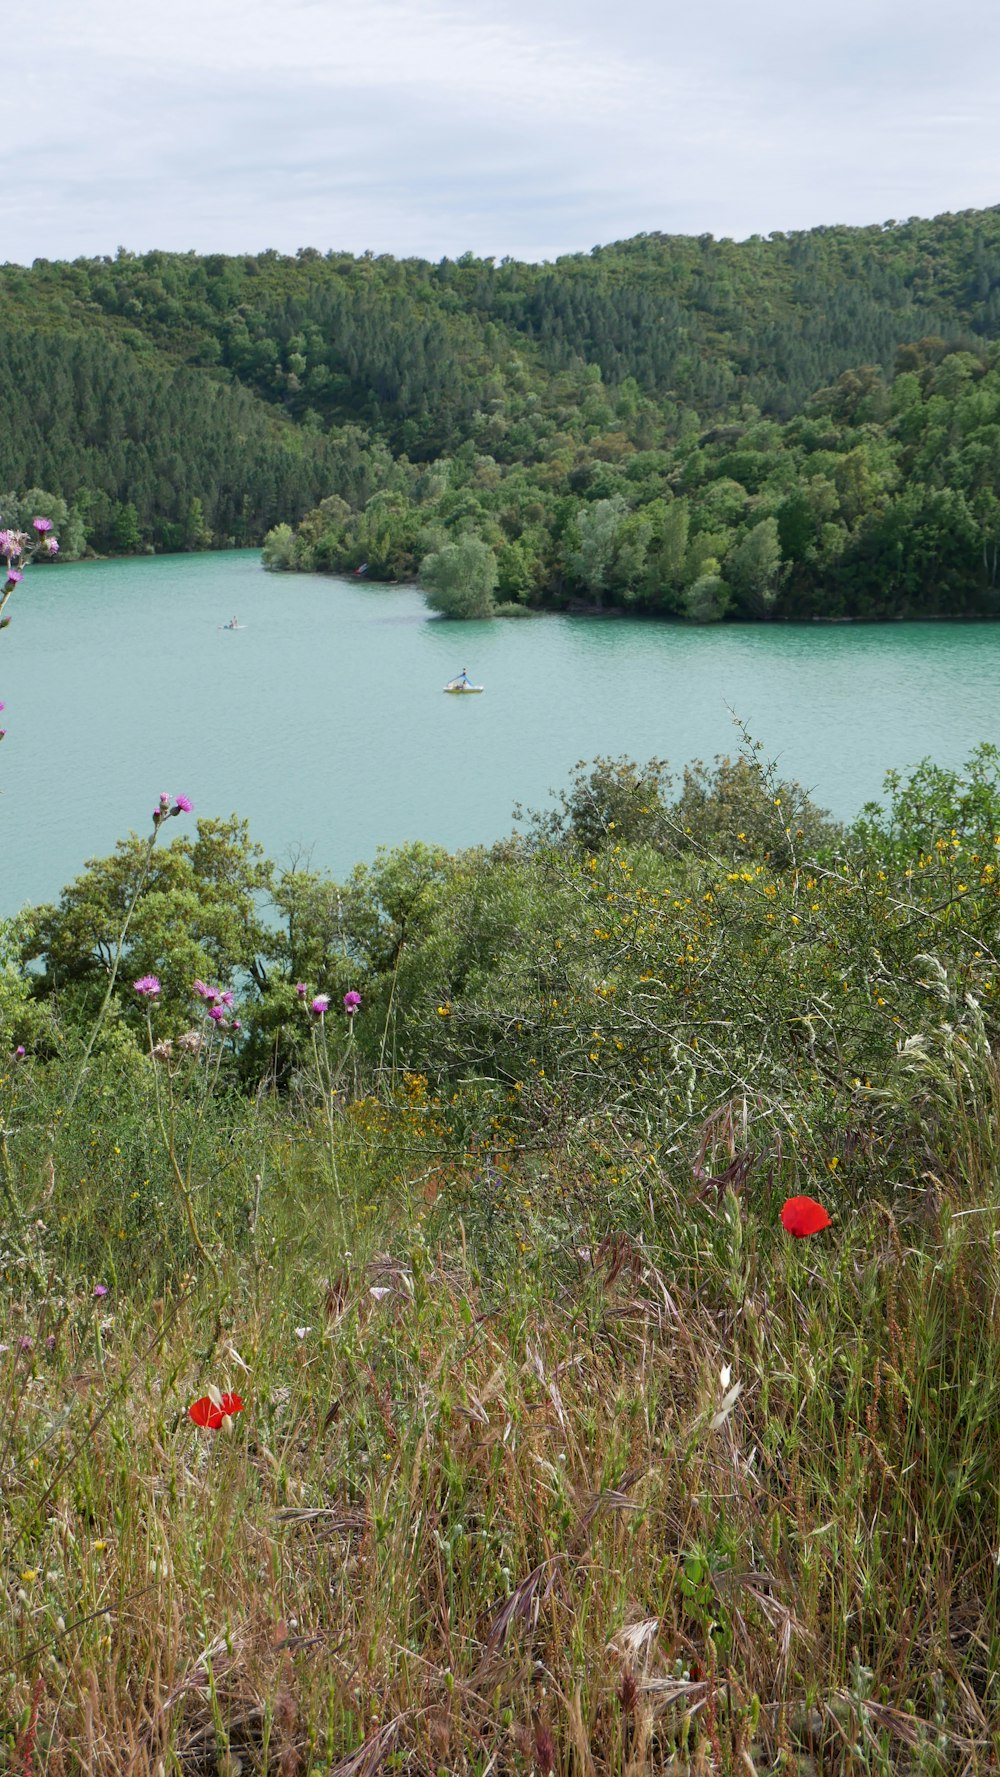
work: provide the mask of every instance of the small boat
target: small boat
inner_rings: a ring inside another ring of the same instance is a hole
[[[471,694],[481,694],[485,688],[480,685],[475,685],[470,682],[464,668],[463,672],[448,682],[443,689],[446,693],[458,695]]]

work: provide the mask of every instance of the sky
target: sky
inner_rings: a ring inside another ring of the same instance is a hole
[[[159,248],[233,253],[304,247],[442,258],[464,252],[541,261],[647,231],[728,236],[933,214],[1000,203],[997,63],[1000,46],[1000,6],[982,0],[615,0],[105,0],[37,0],[6,10],[3,40],[9,79],[0,186],[3,256],[17,262]]]

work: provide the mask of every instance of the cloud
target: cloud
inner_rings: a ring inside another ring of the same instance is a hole
[[[172,0],[168,9],[114,0],[42,0],[7,22],[7,62],[32,70],[16,93],[0,219],[11,258],[26,259],[159,246],[229,251],[305,245],[440,256],[465,249],[540,259],[645,230],[737,234],[985,205],[1000,198],[991,142],[995,106],[990,69],[1000,41],[1000,14],[957,0],[946,28],[928,0],[841,0],[838,6],[806,7],[798,0],[717,1],[710,10],[668,0],[534,0],[477,0],[476,9],[436,0]]]

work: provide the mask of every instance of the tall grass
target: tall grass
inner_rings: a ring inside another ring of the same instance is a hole
[[[894,1201],[860,1204],[821,1241],[788,1243],[776,1215],[795,1161],[721,1189],[644,1155],[621,1156],[613,1191],[587,1192],[588,1149],[535,1152],[492,1181],[443,1138],[416,1137],[410,1112],[380,1111],[378,1129],[339,1131],[337,1200],[331,1191],[327,1131],[223,1102],[213,1129],[211,1197],[221,1273],[193,1272],[136,1104],[98,1136],[90,1098],[34,1164],[8,1135],[8,1175],[21,1207],[7,1244],[0,1402],[5,1611],[0,1632],[8,1768],[25,1769],[25,1733],[36,1706],[35,1767],[54,1771],[557,1770],[760,1769],[804,1758],[814,1770],[989,1770],[1000,1711],[997,1320],[996,1070],[986,1056],[936,1089],[950,1096],[948,1149],[937,1173]],[[184,1409],[210,1383],[242,1393],[246,1410],[216,1434],[195,1429]],[[135,1210],[123,1186],[143,1166],[151,1207]]]
[[[440,919],[364,986],[375,1033],[359,1017],[349,1076],[299,1073],[286,1094],[143,1054],[119,1036],[95,1046],[76,1100],[74,1058],[16,1059],[0,1073],[0,1570],[0,1770],[68,1773],[593,1773],[988,1773],[1000,1755],[1000,1152],[1000,1078],[992,1034],[994,867],[973,873],[948,836],[946,851],[881,848],[785,867],[685,853],[669,865],[640,845],[463,864]],[[794,1242],[780,1224],[781,1203],[808,1191],[834,1212],[824,1234]],[[212,1388],[244,1400],[217,1432],[193,1425],[186,1408]]]

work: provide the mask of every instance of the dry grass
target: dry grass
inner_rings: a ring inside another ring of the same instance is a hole
[[[0,1384],[1,1507],[8,1609],[0,1633],[8,1769],[59,1772],[499,1772],[807,1771],[990,1770],[1000,1696],[997,1621],[997,1214],[994,1200],[920,1199],[908,1221],[881,1207],[817,1242],[787,1245],[753,1186],[705,1202],[696,1185],[661,1178],[649,1230],[545,1241],[525,1254],[478,1244],[447,1202],[398,1192],[345,1228],[314,1194],[307,1230],[294,1167],[265,1232],[216,1282],[207,1274],[164,1296],[117,1290],[102,1302],[9,1295]],[[184,1409],[210,1383],[241,1392],[247,1409],[217,1434],[196,1430]]]

